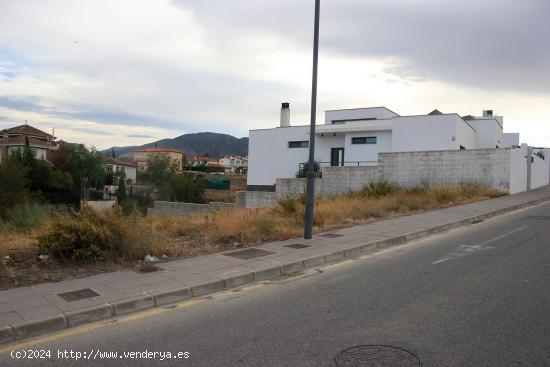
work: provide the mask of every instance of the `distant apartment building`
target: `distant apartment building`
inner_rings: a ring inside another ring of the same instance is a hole
[[[219,164],[225,168],[227,172],[232,174],[239,173],[246,173],[248,165],[248,158],[240,156],[224,156],[219,159]]]
[[[6,161],[9,157],[12,154],[18,150],[22,150],[26,145],[33,151],[35,159],[47,160],[51,152],[59,150],[59,144],[56,140],[56,137],[29,125],[22,125],[13,128],[5,129],[0,132],[0,162]]]
[[[151,147],[139,149],[133,152],[133,159],[137,164],[139,171],[145,171],[148,165],[148,161],[154,156],[163,155],[169,158],[178,167],[178,171],[181,170],[184,154],[181,150],[175,148],[165,147]]]

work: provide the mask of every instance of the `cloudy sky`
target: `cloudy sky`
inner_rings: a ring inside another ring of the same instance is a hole
[[[280,102],[291,102],[293,124],[303,124],[309,121],[313,0],[0,0],[0,128],[28,123],[47,131],[54,129],[58,138],[104,148],[114,145],[134,145],[192,132],[211,131],[247,137],[249,129],[272,127],[278,124]],[[504,116],[505,132],[521,132],[523,142],[550,147],[550,0],[322,0],[319,100],[319,122],[324,110],[384,105],[402,115],[427,113],[436,108],[444,112],[479,115],[484,108]]]

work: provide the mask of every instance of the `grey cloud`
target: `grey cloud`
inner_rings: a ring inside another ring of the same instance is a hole
[[[154,136],[148,135],[130,134],[132,135],[127,135],[124,137],[131,138],[154,138]]]
[[[446,0],[395,1],[391,0],[361,1],[357,0],[321,1],[321,48],[339,53],[368,57],[391,57],[400,60],[398,64],[387,68],[388,72],[407,78],[429,78],[493,90],[501,89],[524,92],[550,93],[550,23],[547,18],[550,13],[550,0],[519,1],[515,0]],[[196,12],[200,18],[204,17],[214,29],[222,28],[227,30],[238,29],[244,31],[276,34],[307,49],[311,46],[313,2],[280,1],[274,2],[246,0],[233,0],[230,6],[216,0],[190,1],[176,2]]]

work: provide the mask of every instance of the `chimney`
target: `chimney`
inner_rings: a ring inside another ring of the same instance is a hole
[[[290,125],[290,111],[289,104],[290,103],[286,102],[282,104],[280,116],[280,127],[289,127]]]
[[[483,117],[493,117],[493,110],[483,110]]]

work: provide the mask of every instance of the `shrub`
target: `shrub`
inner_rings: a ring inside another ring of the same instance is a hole
[[[442,204],[446,205],[447,204],[453,204],[456,200],[458,197],[458,193],[456,188],[450,187],[436,187],[438,188],[433,188],[434,193],[437,201]]]
[[[112,210],[99,213],[89,207],[83,208],[81,212],[66,216],[61,216],[36,235],[37,244],[40,250],[51,255],[60,261],[83,261],[110,258],[115,259],[119,257],[127,259],[131,259],[144,256],[152,244],[151,239],[144,227],[140,225],[137,218],[133,218],[133,222],[125,218],[120,207],[115,205]]]
[[[256,230],[259,236],[263,239],[270,238],[275,233],[276,229],[276,223],[268,217],[266,216],[260,216],[255,220],[254,225]]]
[[[203,202],[205,185],[203,179],[200,177],[193,178],[192,176],[184,175],[176,175],[171,177],[163,184],[161,186],[159,190],[159,199],[162,200],[167,201],[188,202],[199,203]]]
[[[309,162],[304,162],[301,166],[296,174],[296,178],[307,178],[308,168],[309,170]],[[315,161],[313,166],[313,170],[317,177],[320,170],[320,163]]]
[[[303,209],[304,209],[303,205],[305,204],[305,195],[302,193],[298,195],[285,194],[282,198],[278,200],[275,209],[275,211],[279,214],[284,217],[292,217],[298,214],[303,214]]]
[[[53,212],[49,206],[26,200],[22,204],[17,204],[6,212],[6,222],[19,232],[25,232],[32,228],[38,227],[48,220],[52,216]]]
[[[386,196],[399,191],[398,187],[389,183],[390,182],[383,180],[375,181],[371,182],[362,189],[361,194],[369,198],[378,198]]]

